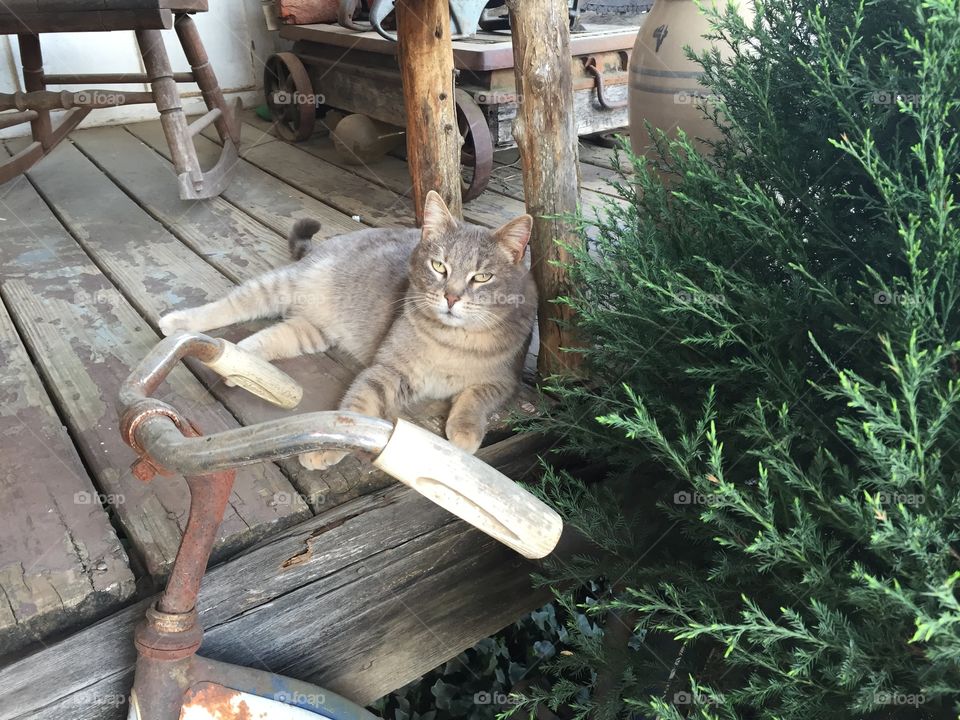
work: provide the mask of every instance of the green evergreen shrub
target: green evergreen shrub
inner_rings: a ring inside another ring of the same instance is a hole
[[[960,2],[954,0],[759,0],[749,24],[729,10],[713,14],[716,43],[730,50],[699,55],[723,135],[710,158],[699,154],[688,139],[660,139],[659,171],[625,151],[630,169],[614,187],[622,200],[579,226],[592,245],[570,267],[575,294],[561,300],[576,310],[588,372],[587,383],[552,382],[561,404],[541,426],[559,435],[562,448],[604,463],[608,476],[601,490],[563,473],[548,473],[542,493],[608,553],[550,566],[546,578],[555,584],[604,576],[612,591],[590,608],[612,637],[619,622],[646,635],[635,651],[623,652],[599,637],[581,637],[576,652],[553,661],[554,687],[529,694],[513,712],[525,712],[541,702],[578,717],[848,719],[852,718],[960,718],[960,229],[957,206],[960,164]]]

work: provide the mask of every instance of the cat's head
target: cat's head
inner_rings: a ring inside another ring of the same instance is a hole
[[[529,296],[528,271],[523,262],[532,227],[532,217],[523,214],[493,231],[454,219],[438,192],[430,191],[426,198],[421,241],[411,256],[409,297],[415,310],[448,326],[470,329],[495,329],[519,306],[536,303],[536,299]]]

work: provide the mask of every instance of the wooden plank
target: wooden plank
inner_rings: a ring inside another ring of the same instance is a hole
[[[174,185],[168,182],[170,167],[161,157],[119,128],[103,128],[76,134],[75,142],[129,194],[152,213],[155,218],[186,242],[197,244],[200,252],[210,258],[212,264],[239,282],[257,276],[263,270],[250,257],[256,254],[256,238],[221,253],[218,246],[206,247],[203,237],[215,238],[221,223],[230,228],[244,225],[232,219],[239,211],[229,205],[214,214],[185,211],[197,204],[179,200]],[[294,457],[279,464],[307,502],[317,512],[392,483],[389,477],[352,456],[327,471],[307,471]],[[343,393],[359,369],[357,363],[340,352],[279,361],[278,365],[298,380],[306,391],[297,412],[336,409]],[[243,423],[250,424],[286,415],[286,411],[280,410],[238,389],[224,387],[214,375],[200,373],[201,378],[209,382],[211,389]],[[414,409],[407,415],[410,419],[439,434],[443,433],[446,405],[437,404]],[[159,123],[139,125],[137,131],[159,147],[165,147]],[[525,412],[536,402],[534,393],[527,388],[518,398],[513,409]],[[228,290],[225,284],[216,284],[216,278],[206,276],[201,279],[215,297]],[[76,154],[61,161],[64,169],[80,173],[84,166]],[[202,161],[218,153],[217,145],[204,139],[200,146]],[[235,340],[250,330],[247,325],[215,333]],[[491,438],[500,436],[507,423],[507,414],[503,413],[492,426]],[[183,272],[189,286],[191,272],[182,261],[170,268],[173,275]],[[141,310],[153,323],[158,316],[158,308],[145,305]],[[270,185],[281,181],[258,170],[258,180]],[[99,258],[105,250],[91,246],[91,253]],[[169,243],[169,238],[156,237],[150,243]],[[109,235],[98,238],[102,245],[111,243]],[[188,291],[176,286],[176,293],[181,296]],[[169,265],[172,261],[169,253],[163,260]],[[140,295],[141,289],[134,287],[130,292]],[[252,194],[258,185],[251,184],[249,190]]]
[[[286,238],[298,219],[309,218],[318,220],[322,226],[316,237],[327,237],[361,229],[366,226],[309,195],[296,189],[282,180],[241,159],[234,168],[230,182],[221,197],[281,235]],[[159,121],[126,125],[126,130],[169,160],[170,152]],[[214,162],[219,157],[220,149],[214,142],[201,135],[194,138],[201,161]],[[78,141],[82,140],[86,131],[73,134]],[[198,205],[215,204],[212,199]],[[170,193],[164,193],[165,198],[172,197]],[[284,253],[284,263],[287,257]]]
[[[162,479],[145,486],[128,469],[135,456],[120,438],[114,406],[118,385],[159,338],[75,242],[27,181],[10,183],[2,199],[3,216],[8,219],[4,242],[0,244],[3,296],[101,491],[113,496],[116,516],[151,574],[162,574],[174,557],[188,509],[188,494],[183,479]],[[177,296],[161,283],[169,270],[162,260],[171,254],[154,224],[143,213],[119,219],[110,216],[109,208],[120,207],[125,196],[99,173],[77,176],[64,162],[71,157],[83,157],[70,145],[62,145],[36,167],[36,175],[58,203],[64,218],[94,212],[92,197],[103,214],[99,220],[75,227],[94,248],[105,239],[124,235],[123,246],[111,257],[113,276],[136,288],[142,303],[199,300],[199,290],[180,288],[187,295]],[[273,465],[241,470],[218,539],[216,557],[223,557],[272,530],[303,518],[310,512],[298,497],[284,506],[271,502],[278,493],[293,494],[293,488]],[[176,397],[179,405],[207,432],[238,426],[236,420],[204,390],[187,369],[176,369],[161,394]],[[125,267],[116,259],[126,254],[142,262]],[[204,281],[202,268],[213,269],[196,259],[194,277]],[[98,187],[97,181],[109,183],[109,188]],[[149,250],[146,258],[136,248]]]
[[[52,405],[5,308],[0,304],[0,499],[0,505],[5,511],[0,531],[0,657],[67,627],[94,619],[117,607],[134,592],[135,586],[126,555],[100,503],[100,499]]]
[[[250,664],[321,684],[365,704],[412,680],[542,603],[547,593],[530,589],[530,565],[502,546],[461,523],[408,488],[399,486],[351,502],[274,536],[259,547],[207,573],[198,604],[201,624],[207,629],[201,654],[226,661]],[[130,687],[134,657],[132,631],[147,606],[145,601],[0,671],[0,720],[119,720],[125,716],[125,699]],[[237,578],[244,578],[239,592]]]
[[[281,190],[282,182],[245,163],[246,177],[238,177],[244,184],[243,190],[235,196],[237,204],[217,197],[201,202],[181,200],[171,182],[173,167],[144,142],[124,129],[114,126],[75,132],[71,137],[73,144],[115,182],[136,198],[137,203],[186,245],[234,282],[240,282],[291,262],[286,236],[296,219],[307,217],[319,220],[322,226],[316,237],[321,239],[366,227],[310,198],[306,208],[301,199]],[[282,224],[287,232],[270,226],[239,207],[271,208],[267,218],[273,219],[282,193],[286,200],[280,211],[290,211]],[[140,131],[156,139],[164,138],[159,121],[141,124]],[[214,154],[214,144],[205,138],[199,138],[209,148],[208,153]]]
[[[57,149],[54,160],[37,166],[30,175],[79,241],[155,329],[160,316],[172,309],[195,306],[221,298],[234,286],[232,282],[196,256],[102,174],[73,146],[65,145]],[[384,485],[387,481],[383,475],[353,457],[326,472],[308,471],[294,457],[279,462],[299,492],[292,495],[290,511],[301,512],[304,500],[315,509],[337,503]],[[297,410],[304,411],[335,409],[355,374],[355,369],[325,355],[279,361],[277,365],[292,375],[304,386],[304,398]],[[224,386],[219,377],[199,364],[189,364],[209,390],[245,425],[290,415],[287,411],[272,405],[239,388]],[[152,192],[167,193],[169,203],[178,203],[174,184],[152,184],[149,174],[133,178],[147,186],[127,185],[128,192],[145,199]],[[268,324],[264,322],[233,326],[210,333],[235,341]],[[242,258],[223,255],[215,258],[220,265],[228,263],[233,274],[244,280],[257,274],[243,265]],[[156,180],[168,177],[163,159],[141,146],[140,162],[156,166]],[[191,227],[193,236],[203,235],[207,218],[199,216],[193,225],[189,216],[182,217],[179,224]],[[98,156],[115,171],[125,175],[123,164],[114,157],[105,154]],[[88,201],[89,196],[111,197],[111,201],[95,208]],[[131,241],[128,227],[137,227],[138,241]],[[81,191],[74,181],[76,177],[85,177]]]
[[[157,220],[186,242],[197,243],[214,266],[239,282],[290,261],[274,252],[266,257],[274,262],[266,266],[256,260],[256,238],[223,252],[214,238],[224,225],[229,229],[244,224],[233,219],[241,212],[228,204],[210,212],[193,213],[194,206],[208,204],[179,200],[175,185],[169,182],[170,165],[161,156],[120,128],[104,128],[78,133],[76,141],[136,202],[123,198],[94,214],[70,198],[69,188],[56,173],[41,176],[42,185],[63,200],[64,212],[80,232],[108,217],[110,227],[84,243],[91,254],[114,274],[122,274],[120,285],[154,327],[160,315],[176,307],[188,307],[217,299],[230,291],[232,284],[207,266],[196,267],[195,257],[141,211],[138,202],[151,211]],[[308,471],[294,457],[278,463],[300,494],[290,499],[297,504],[302,497],[316,512],[387,485],[391,480],[371,466],[351,457],[327,471]],[[335,409],[358,369],[356,363],[342,356],[318,355],[277,361],[277,365],[300,382],[305,392],[297,412]],[[208,388],[246,425],[286,416],[290,414],[240,389],[226,387],[217,376],[197,365],[193,368]],[[140,224],[149,230],[149,248],[136,247],[121,254],[118,249],[124,245],[122,226],[138,215],[144,216]],[[57,168],[78,176],[92,169],[91,162],[74,149],[62,151]],[[210,332],[236,341],[266,323],[250,323]],[[159,274],[152,282],[153,291],[131,279],[141,267],[149,267]],[[287,242],[262,227],[258,233],[271,245]],[[217,153],[214,143],[207,141],[207,152]]]
[[[323,161],[404,196],[410,196],[411,184],[407,163],[396,157],[386,156],[375,163],[359,165],[351,165],[343,161],[329,137],[315,136],[294,146]],[[505,196],[496,192],[486,192],[463,206],[463,217],[468,221],[482,226],[495,228],[525,212],[521,187],[519,196],[512,192]],[[245,126],[249,125],[264,133],[273,133],[273,125],[248,112],[243,117]]]
[[[612,189],[603,179],[605,173],[614,176],[612,171],[605,171],[593,165],[580,165],[582,179],[580,186],[581,190],[580,194],[581,206],[588,212],[602,210],[605,204],[615,200]],[[524,198],[523,173],[518,159],[515,163],[505,164],[496,160],[491,176],[489,189],[521,199]],[[604,192],[595,191],[591,187],[604,187]]]
[[[338,0],[277,0],[276,6],[279,19],[286,24],[302,24],[334,22],[337,18]]]
[[[579,147],[579,156],[581,164],[587,164],[611,170],[615,170],[614,157],[616,153],[615,149],[602,146],[588,140],[581,140]],[[625,158],[622,158],[625,169],[631,170],[631,166],[627,163]],[[623,129],[624,134],[629,134],[628,128]]]
[[[63,32],[89,32],[142,29],[170,29],[173,24],[173,16],[171,11],[166,9],[149,10],[86,12],[52,12],[48,11],[17,13],[0,13],[0,34]]]
[[[278,140],[271,135],[245,123],[243,123],[240,154],[245,160],[291,185],[297,189],[352,217],[359,216],[360,222],[377,227],[411,227],[416,224],[409,199],[354,174],[342,172],[338,167],[309,154],[298,147]]]
[[[71,137],[72,142],[115,182],[118,174],[122,174],[125,181],[121,186],[141,188],[144,192],[137,194],[137,202],[193,251],[236,283],[242,270],[258,275],[290,260],[286,239],[265,227],[220,197],[201,202],[181,201],[175,190],[175,177],[172,167],[121,127],[114,126],[76,132]],[[70,157],[68,163],[72,171],[89,172],[95,169],[78,158]]]

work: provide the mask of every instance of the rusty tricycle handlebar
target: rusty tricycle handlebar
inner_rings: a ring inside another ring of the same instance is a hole
[[[229,381],[285,409],[297,406],[303,391],[293,379],[268,362],[224,340],[197,333],[178,333],[159,342],[132,372],[120,389],[118,407],[122,437],[139,455],[132,469],[141,480],[149,481],[156,475],[184,474],[191,493],[189,517],[166,588],[135,633],[138,659],[129,717],[141,720],[176,720],[190,703],[212,702],[211,687],[220,703],[238,699],[240,687],[248,688],[243,702],[272,702],[256,687],[293,683],[297,681],[204,659],[196,655],[202,636],[195,608],[200,586],[233,485],[236,467],[322,450],[337,449],[367,453],[377,467],[531,560],[550,555],[561,541],[563,523],[555,511],[495,469],[430,432],[401,419],[395,422],[339,411],[305,413],[204,436],[174,405],[151,396],[182,358],[194,357]],[[373,716],[334,693],[313,694],[321,699],[297,706],[310,713],[353,720]],[[294,717],[288,704],[286,710],[265,710],[264,717]]]

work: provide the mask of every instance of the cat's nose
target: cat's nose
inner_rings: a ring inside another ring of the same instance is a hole
[[[444,297],[446,298],[448,309],[452,309],[456,302],[460,300],[461,296],[447,293]]]

